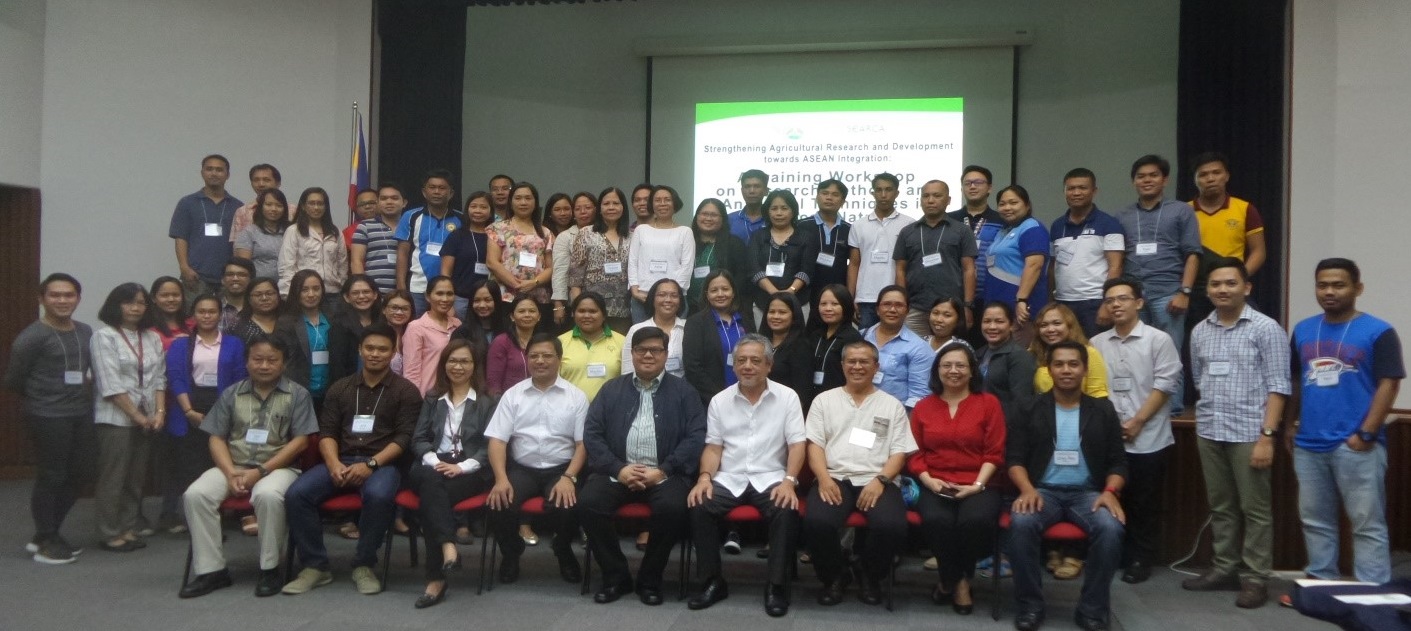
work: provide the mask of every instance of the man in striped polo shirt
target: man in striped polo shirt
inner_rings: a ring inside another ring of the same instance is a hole
[[[397,288],[397,266],[398,244],[395,233],[406,203],[405,197],[397,184],[381,183],[377,192],[378,215],[359,222],[354,232],[350,249],[350,266],[353,274],[365,274],[372,278],[380,293],[386,294]]]

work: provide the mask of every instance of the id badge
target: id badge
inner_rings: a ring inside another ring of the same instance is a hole
[[[1214,376],[1220,376],[1229,375],[1231,372],[1231,366],[1229,361],[1214,361],[1209,363],[1208,368],[1208,374]]]
[[[207,373],[197,378],[196,382],[198,386],[207,387],[216,387],[218,384],[218,376],[214,373]]]
[[[1055,254],[1057,262],[1062,265],[1069,265],[1073,260],[1075,255],[1072,250],[1065,248],[1059,248]]]
[[[648,270],[651,273],[666,273],[668,268],[668,262],[663,259],[654,259],[649,261]]]
[[[812,381],[814,385],[822,385],[824,381],[824,371],[814,371],[813,374],[813,381]]]
[[[693,278],[699,279],[703,279],[709,275],[711,271],[711,267],[707,265],[708,266],[703,266],[695,267],[693,271]]]
[[[395,265],[397,262],[397,252],[391,251],[386,254],[386,261],[390,264]]]
[[[476,263],[474,269],[474,273],[478,275],[488,276],[490,272],[487,265],[484,263]]]
[[[784,275],[785,262],[774,262],[766,264],[766,276],[773,277],[780,277]]]
[[[1114,377],[1112,380],[1112,389],[1115,391],[1123,392],[1132,390],[1133,384],[1133,379],[1129,377]]]
[[[354,415],[352,425],[352,433],[364,434],[372,432],[375,424],[375,416],[371,415]]]
[[[1334,387],[1339,384],[1340,376],[1340,372],[1336,371],[1326,371],[1317,373],[1315,380],[1318,387]]]
[[[1135,245],[1135,254],[1141,256],[1155,255],[1157,252],[1157,244],[1154,242],[1142,242]]]
[[[880,370],[875,373],[871,383],[880,385],[883,381],[884,377],[884,373]]]
[[[667,357],[665,364],[665,370],[669,372],[676,371],[680,371],[682,368],[682,359],[679,357]]]
[[[67,385],[82,385],[84,380],[82,371],[73,370],[66,370],[64,373],[64,383]]]
[[[623,270],[621,261],[617,262],[605,262],[603,266],[603,272],[606,274],[620,274]]]
[[[222,236],[222,226],[218,223],[206,223],[204,226],[204,235],[210,237],[217,237]]]
[[[311,351],[311,363],[314,365],[327,365],[329,362],[329,351]]]
[[[923,256],[922,263],[924,267],[932,267],[942,263],[942,256],[938,253],[934,253]]]
[[[819,253],[816,260],[818,265],[830,267],[835,264],[835,256],[831,254]]]
[[[891,253],[888,251],[873,251],[870,255],[870,263],[888,263],[891,259]]]
[[[428,242],[425,248],[426,254],[433,256],[439,256],[441,252],[442,247],[442,243]]]
[[[586,375],[591,378],[606,378],[606,368],[604,363],[594,363],[592,364],[588,364],[586,368]]]
[[[1075,450],[1056,450],[1054,453],[1054,463],[1061,466],[1075,466],[1079,464],[1080,460],[1079,452]]]
[[[538,264],[538,255],[532,252],[522,251],[517,254],[518,267],[535,268]]]
[[[269,430],[265,429],[248,428],[245,438],[245,443],[252,445],[264,445],[268,443]]]
[[[726,354],[726,365],[733,368],[734,364],[733,352]]]
[[[854,427],[850,429],[850,432],[848,440],[849,444],[857,446],[866,449],[871,449],[875,443],[878,434],[874,432]]]

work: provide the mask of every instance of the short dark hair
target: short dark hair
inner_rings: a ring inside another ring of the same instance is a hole
[[[668,192],[671,198],[673,206],[673,212],[678,212],[682,209],[684,202],[677,192],[673,187],[666,185],[656,185],[652,187],[651,198],[654,198],[657,193],[663,191]]]
[[[607,316],[606,301],[602,295],[593,291],[586,291],[581,293],[571,301],[569,314],[571,318],[583,302],[590,300],[594,302],[599,310],[603,312],[604,316]]]
[[[236,266],[246,271],[252,280],[255,277],[256,271],[254,263],[248,258],[244,257],[232,256],[225,264],[223,267]]]
[[[287,211],[289,205],[285,193],[277,187],[258,194],[256,198],[251,220],[253,225],[268,234],[283,234],[290,224]],[[275,198],[285,210],[281,212],[271,228],[263,211],[264,203],[270,198]]]
[[[38,292],[41,296],[45,294],[52,283],[59,282],[67,282],[74,286],[77,293],[81,296],[82,292],[81,284],[75,277],[66,273],[59,272],[50,274],[42,280],[38,287]]]
[[[645,190],[649,193],[648,197],[650,200],[650,194],[654,187],[649,183],[643,182],[635,186],[632,191],[630,197],[626,200],[626,206],[630,208],[632,198],[635,198],[639,191]],[[601,202],[601,193],[599,196]]]
[[[1192,172],[1198,171],[1200,167],[1213,162],[1219,162],[1223,168],[1227,171],[1229,170],[1229,161],[1226,155],[1220,152],[1212,151],[1200,153],[1193,158],[1190,163]]]
[[[1322,259],[1315,268],[1315,278],[1317,273],[1327,270],[1343,270],[1349,273],[1354,283],[1360,283],[1360,269],[1358,265],[1350,259],[1338,257]]]
[[[877,294],[877,302],[880,302],[883,295],[894,292],[900,293],[909,306],[910,304],[910,297],[906,288],[900,285],[894,284],[883,287]]]
[[[270,171],[273,178],[277,183],[282,183],[282,176],[279,170],[271,164],[265,163],[260,163],[251,167],[248,173],[248,179],[253,179],[257,171],[266,170]]]
[[[556,336],[550,333],[541,332],[533,335],[526,347],[526,350],[536,345],[546,343],[551,344],[556,356],[561,357],[563,353],[561,340]]]
[[[1147,154],[1137,159],[1132,165],[1130,173],[1130,178],[1134,180],[1138,170],[1144,166],[1153,165],[1157,167],[1164,177],[1168,177],[1170,173],[1170,162],[1158,155],[1152,154]]]
[[[1025,206],[1029,206],[1029,213],[1032,214],[1032,203],[1027,189],[1020,185],[1016,184],[1012,184],[1000,190],[995,197],[997,201],[1007,192],[1012,192],[1024,202]]]
[[[493,176],[487,180],[487,187],[491,187],[496,180],[508,180],[512,188],[515,183],[515,179],[505,174],[500,173]]]
[[[443,179],[454,189],[454,183],[451,172],[446,169],[439,168],[429,170],[424,176],[422,180],[422,185],[425,186],[428,181],[432,179]]]
[[[1014,306],[1007,302],[1000,300],[992,300],[985,303],[981,311],[981,319],[983,319],[983,314],[993,308],[1000,309],[1002,312],[1011,323],[1015,322],[1016,318]]]
[[[108,295],[98,313],[99,320],[113,327],[120,327],[122,323],[122,305],[140,298],[145,303],[150,303],[147,290],[140,284],[133,282],[127,282],[116,286]],[[149,306],[138,325],[138,331],[153,327],[157,321],[154,309]]]
[[[984,376],[979,367],[979,363],[973,348],[968,343],[961,341],[950,341],[942,345],[935,355],[930,370],[929,386],[933,394],[940,396],[944,389],[939,377],[939,366],[943,356],[958,349],[965,353],[969,368],[971,373],[968,388],[971,393],[979,393],[984,391]]]
[[[391,181],[383,181],[376,186],[380,197],[380,192],[384,189],[390,188],[396,190],[399,195],[405,197],[405,194],[400,185]]]
[[[1048,364],[1051,364],[1054,356],[1058,350],[1069,349],[1077,352],[1084,367],[1088,367],[1089,358],[1087,349],[1085,345],[1079,342],[1072,340],[1062,340],[1050,346],[1048,350]]]
[[[451,277],[438,274],[427,279],[426,288],[423,293],[425,297],[429,298],[431,294],[439,284],[444,282],[450,284],[454,293],[455,285],[454,281]]]
[[[993,176],[991,170],[983,166],[971,164],[973,165],[967,165],[962,171],[962,179],[964,175],[973,172],[978,173],[984,176],[987,184],[993,184]]]
[[[202,158],[200,163],[204,168],[204,164],[208,161],[214,159],[220,160],[224,165],[228,172],[230,168],[230,162],[226,157],[220,154],[208,154]]]
[[[203,293],[194,298],[186,311],[186,316],[194,318],[197,305],[203,302],[209,301],[215,303],[217,310],[221,309],[222,303],[220,297],[212,293]],[[194,324],[192,329],[194,332]],[[219,323],[216,324],[219,328]]]
[[[365,193],[372,193],[375,197],[377,194],[377,190],[370,187],[364,187],[357,190],[355,194],[355,198]]]
[[[1097,182],[1094,172],[1087,168],[1083,167],[1078,167],[1070,170],[1064,175],[1063,179],[1064,183],[1068,180],[1078,178],[1086,178],[1090,180],[1095,187]]]
[[[770,206],[777,200],[782,199],[791,210],[791,215],[790,224],[794,223],[798,220],[800,207],[797,199],[790,190],[781,188],[770,191],[761,204],[766,213]]]
[[[761,179],[766,187],[769,185],[770,179],[769,175],[760,169],[750,169],[740,174],[739,178],[739,182],[742,186],[747,179]]]
[[[879,181],[883,181],[890,182],[895,187],[899,186],[899,181],[896,176],[888,172],[882,172],[873,176],[870,183],[874,189]]]
[[[360,347],[369,337],[378,336],[382,336],[392,341],[395,346],[398,336],[396,330],[390,325],[384,322],[374,322],[366,327],[358,337]]]
[[[291,352],[291,350],[285,338],[277,335],[270,335],[262,332],[253,335],[245,347],[245,360],[248,362],[250,354],[255,346],[260,345],[268,345],[273,349],[280,353],[282,359],[287,361]]]
[[[829,178],[818,183],[816,187],[816,191],[820,192],[829,187],[836,187],[839,191],[843,199],[846,200],[848,193],[848,187],[842,182],[835,178]]]
[[[1141,281],[1128,276],[1121,276],[1121,277],[1110,279],[1104,282],[1103,287],[1103,291],[1104,297],[1111,288],[1121,286],[1126,286],[1130,288],[1133,294],[1133,297],[1139,299],[1143,298],[1143,287]]]
[[[1213,261],[1207,271],[1207,275],[1212,272],[1219,269],[1230,268],[1236,269],[1240,277],[1243,282],[1248,282],[1249,276],[1247,269],[1243,262],[1239,259],[1234,257],[1223,257]]]
[[[639,329],[633,334],[630,347],[635,348],[647,341],[655,339],[659,339],[665,344],[669,344],[669,336],[661,329],[655,326],[647,326]]]
[[[662,286],[669,284],[674,285],[680,295],[678,301],[677,314],[678,318],[682,312],[685,305],[686,292],[675,279],[668,277],[664,277],[654,282],[650,287],[647,293],[647,299],[646,303],[648,312],[655,316],[655,301],[658,293]]]

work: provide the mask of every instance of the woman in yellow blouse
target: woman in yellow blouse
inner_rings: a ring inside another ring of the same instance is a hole
[[[621,355],[624,342],[624,334],[612,331],[606,324],[606,313],[605,300],[595,292],[588,291],[579,294],[569,306],[574,322],[573,328],[559,337],[563,350],[560,372],[561,376],[584,392],[590,403],[605,382],[619,376],[622,372]]]
[[[1067,307],[1058,303],[1051,303],[1041,308],[1034,320],[1037,332],[1028,350],[1035,356],[1039,366],[1034,378],[1035,393],[1045,393],[1053,388],[1053,382],[1047,367],[1047,355],[1049,347],[1061,341],[1073,341],[1086,345],[1089,354],[1088,372],[1083,385],[1083,393],[1089,396],[1104,398],[1108,397],[1105,362],[1097,349],[1090,345],[1074,313]]]

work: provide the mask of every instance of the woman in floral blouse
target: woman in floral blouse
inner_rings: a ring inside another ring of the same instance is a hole
[[[632,325],[628,299],[627,268],[630,246],[629,230],[624,215],[626,204],[625,194],[617,188],[607,188],[599,196],[599,215],[591,230],[580,231],[573,249],[569,274],[570,299],[586,291],[598,293],[606,300],[607,324],[613,331],[624,332]]]
[[[540,327],[552,322],[550,282],[552,274],[552,250],[553,238],[551,232],[543,227],[537,212],[539,205],[537,188],[526,182],[520,182],[511,190],[510,205],[511,217],[494,224],[486,231],[489,237],[486,261],[492,276],[500,283],[504,300],[512,300],[514,296],[522,294],[533,296],[541,311]]]

